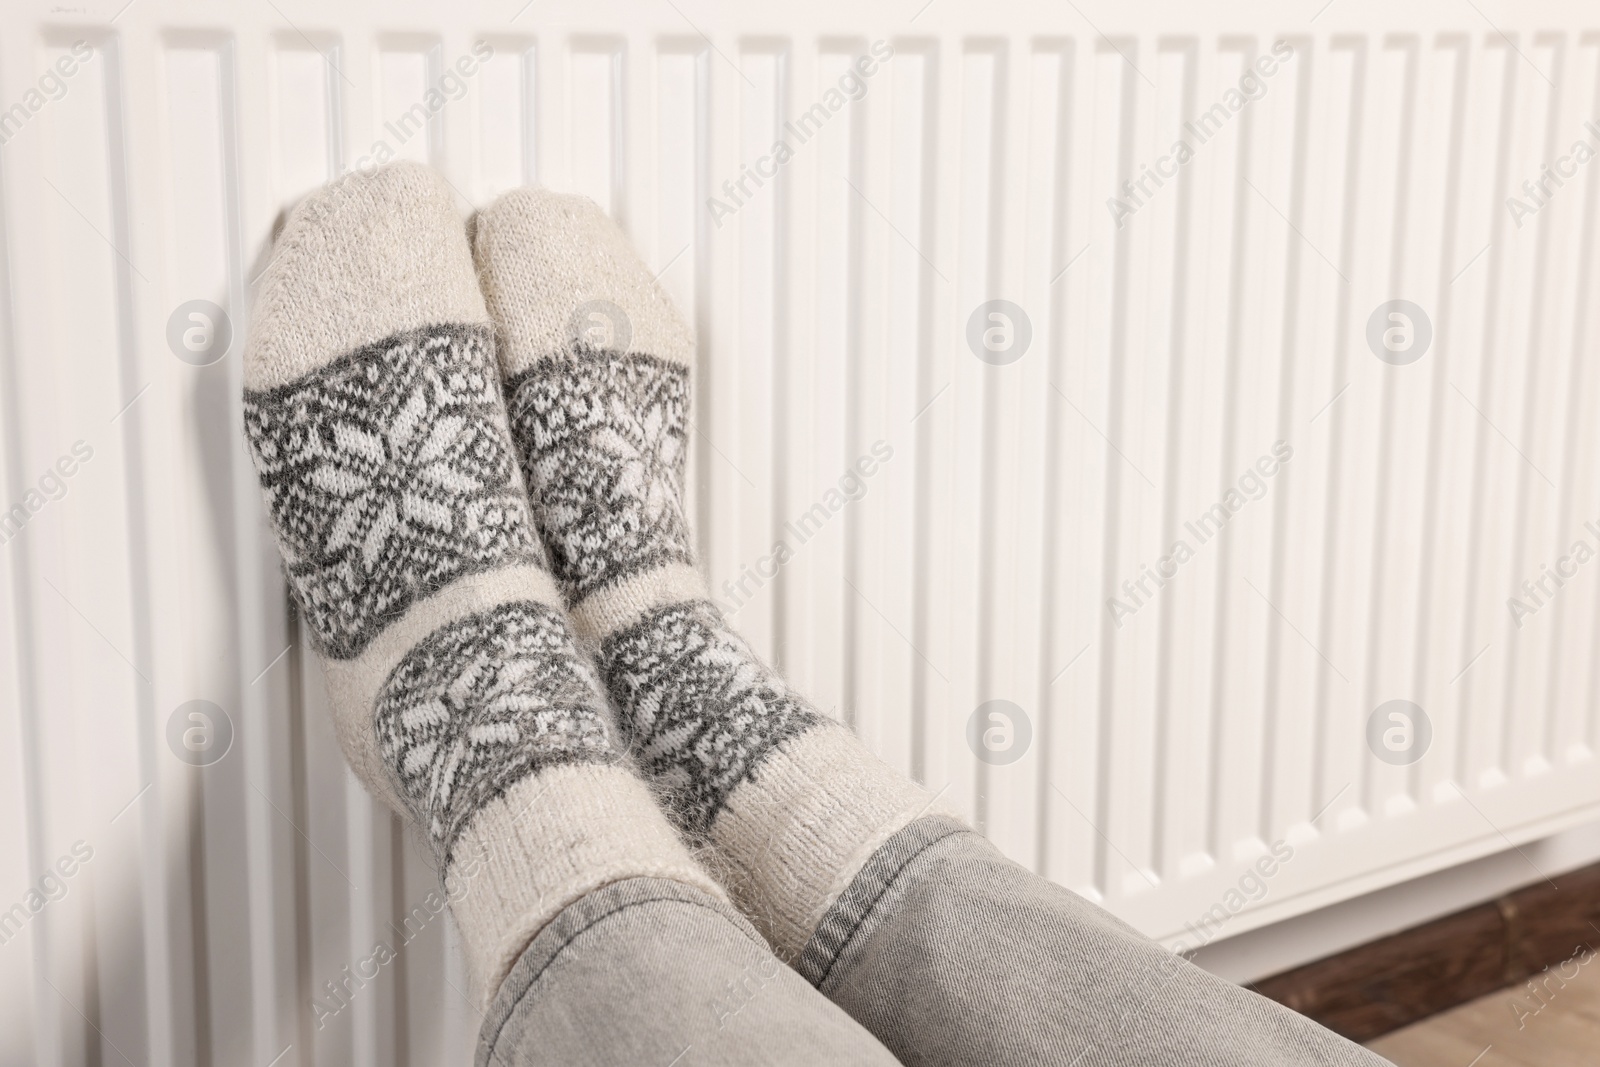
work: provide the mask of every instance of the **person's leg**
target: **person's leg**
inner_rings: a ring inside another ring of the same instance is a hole
[[[1006,860],[986,840],[954,820],[932,817],[910,823],[875,854],[831,908],[795,963],[799,972],[874,1033],[906,1067],[967,1064],[1030,1065],[1045,1063],[1155,1067],[1279,1067],[1311,1064],[1374,1067],[1387,1061],[1273,1002],[1218,978],[1168,951],[1081,897]]]
[[[490,325],[449,187],[426,167],[401,164],[341,179],[297,206],[284,225],[258,295],[244,358],[246,433],[299,615],[324,670],[340,746],[365,787],[422,830],[436,854],[476,997],[487,1005],[512,970],[533,975],[492,1044],[517,1063],[612,1064],[681,1034],[709,1042],[702,1021],[745,970],[777,967],[686,848],[620,750],[593,670],[579,653],[557,588],[545,568],[510,439]],[[770,980],[747,1019],[773,1012],[794,1021],[790,1044],[768,1055],[729,1031],[720,1038],[728,1062],[893,1064],[892,1058],[856,1023],[801,980]]]
[[[589,1064],[639,1064],[717,1067],[832,1065],[895,1067],[896,1061],[862,1026],[774,956],[754,929],[724,900],[664,879],[633,879],[595,891],[567,909],[537,935],[505,981],[482,1026],[477,1061],[480,1067]]]
[[[244,426],[300,620],[321,663],[341,748],[368,790],[422,830],[436,854],[479,998],[486,1001],[535,932],[566,904],[618,878],[655,874],[716,890],[683,847],[615,746],[590,669],[580,658],[531,521],[508,433],[489,324],[458,215],[442,178],[412,163],[344,177],[300,203],[284,224],[257,295],[244,357]]]
[[[478,214],[473,247],[487,306],[504,342],[499,353],[535,517],[581,638],[594,646],[624,736],[688,833],[709,844],[734,900],[785,960],[793,960],[907,1063],[1070,1064],[1310,1064],[1382,1062],[1303,1019],[1200,972],[1068,891],[1008,863],[960,823],[939,816],[932,796],[873,757],[852,734],[815,710],[751,652],[713,605],[693,560],[682,500],[693,345],[689,330],[620,231],[591,201],[520,189]],[[880,872],[932,826],[951,831],[890,881]]]
[[[497,328],[514,438],[520,449],[535,517],[580,638],[594,649],[626,742],[689,836],[712,846],[731,896],[784,959],[798,952],[828,904],[877,846],[931,806],[934,797],[875,758],[850,732],[812,707],[758,660],[713,604],[693,560],[682,496],[693,341],[689,330],[620,231],[590,200],[524,188],[507,194],[475,217],[473,242],[484,298]]]

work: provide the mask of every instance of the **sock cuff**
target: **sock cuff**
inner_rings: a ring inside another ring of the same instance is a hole
[[[642,781],[621,766],[576,763],[553,766],[528,777],[477,812],[461,836],[443,882],[461,935],[476,1003],[485,1007],[532,938],[566,907],[602,886],[634,877],[666,878],[726,900],[726,894],[689,854]]]
[[[938,798],[877,759],[847,729],[827,721],[786,742],[767,755],[752,777],[734,789],[711,829],[711,841],[730,870],[728,880],[730,895],[784,959],[796,957],[825,913],[877,849],[903,827],[934,808]]]

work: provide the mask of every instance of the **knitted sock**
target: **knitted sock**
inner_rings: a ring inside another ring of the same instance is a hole
[[[420,165],[396,164],[339,180],[300,204],[287,220],[261,288],[244,360],[246,432],[299,613],[322,662],[341,748],[367,789],[424,828],[438,858],[477,992],[486,1002],[530,939],[556,912],[593,889],[630,876],[660,875],[720,893],[690,857],[643,782],[624,766],[597,682],[577,650],[530,517],[508,429],[490,327],[461,223],[442,178]]]
[[[593,646],[625,738],[691,838],[712,845],[735,901],[786,959],[795,957],[826,910],[880,843],[931,806],[929,794],[873,757],[848,731],[814,709],[757,659],[711,603],[693,559],[682,501],[692,335],[621,232],[592,202],[527,188],[507,195],[475,217],[473,240],[481,287],[496,327],[512,422],[539,528],[581,639]]]

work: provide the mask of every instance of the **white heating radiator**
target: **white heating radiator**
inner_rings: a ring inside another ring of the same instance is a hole
[[[1600,813],[1594,662],[1600,567],[1572,545],[1600,546],[1594,241],[1599,169],[1572,145],[1600,146],[1600,19],[1577,0],[1152,4],[842,0],[764,9],[730,0],[468,0],[464,2],[8,0],[0,66],[0,785],[0,1063],[105,1064],[462,1064],[476,1029],[446,918],[431,920],[390,965],[366,963],[435,886],[423,853],[342,769],[312,656],[299,650],[239,426],[239,351],[275,219],[304,192],[370,157],[405,156],[438,166],[470,206],[527,181],[590,194],[623,223],[699,335],[691,507],[710,584],[754,644],[887,760],[955,801],[1007,853],[1171,943],[1240,932],[1561,830]],[[1396,698],[1423,708],[1432,737],[1416,763],[1379,760],[1430,731],[1373,710]],[[338,1000],[324,984],[376,972]]]

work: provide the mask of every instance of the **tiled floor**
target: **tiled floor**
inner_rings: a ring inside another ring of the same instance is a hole
[[[1600,957],[1590,953],[1587,958],[1577,957],[1541,976],[1539,998],[1525,985],[1509,987],[1374,1040],[1369,1046],[1401,1067],[1594,1067],[1600,1063]],[[1573,976],[1563,984],[1560,974]]]

